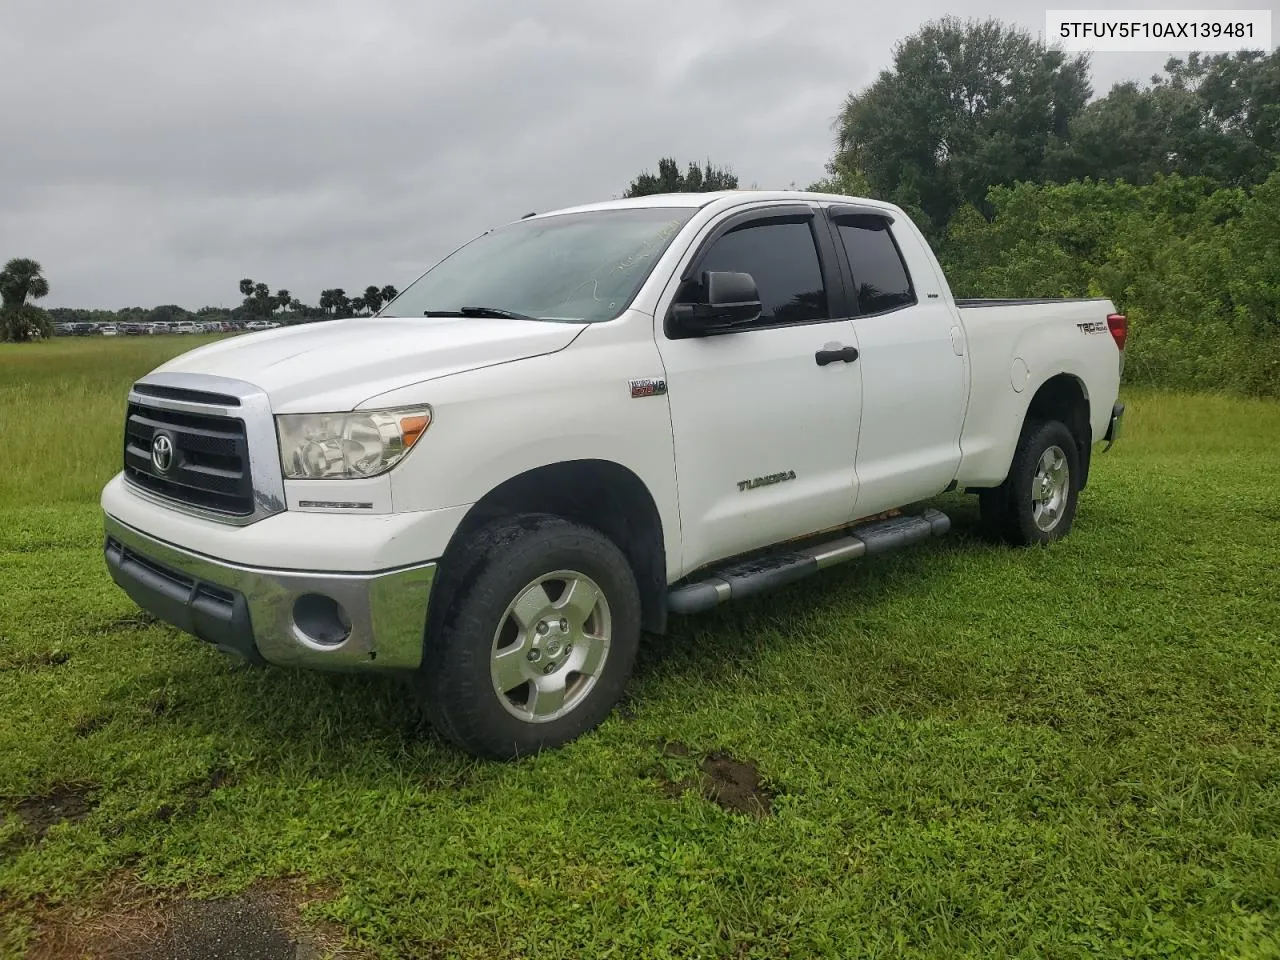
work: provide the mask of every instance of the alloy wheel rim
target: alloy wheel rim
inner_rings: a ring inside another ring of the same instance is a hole
[[[545,723],[561,718],[578,707],[596,685],[607,660],[611,637],[610,607],[601,588],[587,576],[577,571],[559,570],[540,576],[521,589],[502,616],[494,636],[490,660],[491,681],[500,703],[509,714],[528,723]]]
[[[1068,497],[1070,475],[1068,462],[1064,451],[1058,445],[1052,445],[1042,453],[1032,480],[1032,513],[1037,528],[1043,532],[1050,532],[1058,526],[1064,516]]]

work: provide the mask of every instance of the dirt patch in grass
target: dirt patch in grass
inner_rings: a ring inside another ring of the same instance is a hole
[[[738,760],[726,753],[716,752],[705,757],[701,763],[702,782],[701,786],[703,797],[730,811],[760,817],[769,816],[772,812],[772,794],[763,784],[759,771],[753,762]]]
[[[29,833],[37,842],[43,839],[50,829],[60,823],[78,821],[87,815],[96,806],[96,801],[90,798],[88,787],[74,785],[60,785],[45,795],[25,799],[18,802],[15,811]]]
[[[90,908],[59,907],[41,912],[36,919],[37,936],[25,960],[51,960],[73,957],[79,960],[318,960],[322,957],[355,960],[360,955],[340,947],[343,938],[335,927],[302,921],[301,910],[311,902],[332,898],[332,892],[312,890],[286,880],[257,886],[235,896],[205,900],[182,897],[163,899],[141,890],[132,879],[116,880],[100,900]]]
[[[678,741],[659,741],[658,746],[662,756],[666,761],[695,759],[698,763],[697,772],[681,778],[672,778],[664,767],[656,768],[655,774],[665,795],[675,798],[694,789],[705,799],[731,812],[762,818],[772,815],[772,802],[775,795],[764,783],[755,762],[740,760],[723,751],[713,751],[697,759],[689,746]]]

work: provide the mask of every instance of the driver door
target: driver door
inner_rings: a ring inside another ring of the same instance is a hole
[[[711,227],[691,258],[672,303],[696,298],[703,271],[741,271],[752,275],[760,294],[763,315],[748,327],[699,337],[680,327],[665,307],[658,343],[665,367],[673,429],[683,548],[681,564],[684,574],[719,559],[847,523],[852,519],[857,490],[855,463],[860,424],[861,370],[856,358],[856,335],[827,223],[807,205],[771,206],[733,215]]]

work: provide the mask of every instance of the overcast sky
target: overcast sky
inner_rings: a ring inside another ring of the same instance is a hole
[[[235,305],[239,278],[249,276],[315,304],[322,286],[405,285],[459,242],[524,213],[615,196],[663,154],[730,165],[744,186],[784,187],[816,180],[831,152],[831,122],[847,92],[867,85],[890,61],[893,43],[941,14],[1000,17],[1042,32],[1045,8],[1012,0],[858,3],[833,0],[452,0],[218,0],[0,0],[0,261],[24,255],[41,261],[52,288],[45,306]],[[1163,63],[1165,54],[1094,56],[1095,91],[1124,78],[1145,79]],[[1203,3],[1197,7],[1276,7],[1276,2]]]

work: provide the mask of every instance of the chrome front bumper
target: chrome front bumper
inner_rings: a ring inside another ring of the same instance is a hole
[[[421,660],[428,605],[437,565],[433,563],[363,574],[263,569],[226,563],[167,544],[104,513],[106,561],[113,580],[142,607],[164,621],[251,662],[336,670],[401,670],[417,668]]]

